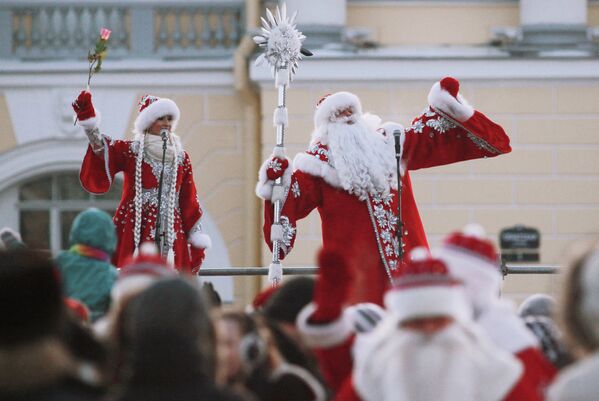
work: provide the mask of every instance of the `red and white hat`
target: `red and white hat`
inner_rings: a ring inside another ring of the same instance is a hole
[[[478,225],[473,224],[466,226],[463,230],[449,234],[440,248],[433,250],[434,255],[444,261],[452,275],[463,281],[467,293],[473,302],[475,307],[481,307],[485,306],[476,303],[486,302],[499,296],[502,280],[498,255],[494,244],[485,237],[484,229]]]
[[[335,112],[348,108],[352,109],[354,115],[360,116],[362,113],[362,107],[359,98],[355,95],[349,92],[338,92],[331,95],[327,95],[320,99],[317,105],[314,117],[314,123],[316,128],[320,127],[334,121]]]
[[[111,293],[112,301],[116,303],[132,294],[140,292],[147,288],[157,280],[163,278],[173,277],[177,274],[172,269],[168,267],[166,261],[159,255],[155,244],[151,242],[145,242],[140,247],[139,255],[130,257],[124,264],[112,289]]]
[[[384,300],[386,308],[401,321],[417,318],[440,316],[452,316],[455,320],[466,321],[471,317],[471,309],[464,295],[461,282],[450,275],[448,269],[441,260],[432,258],[428,250],[424,248],[415,248],[410,254],[410,260],[397,278],[394,287],[387,292]]]
[[[173,100],[166,98],[161,98],[151,95],[143,95],[139,103],[139,113],[134,123],[134,128],[133,132],[137,134],[143,134],[157,119],[167,115],[169,115],[173,118],[171,131],[175,131],[178,122],[180,117],[180,110]]]

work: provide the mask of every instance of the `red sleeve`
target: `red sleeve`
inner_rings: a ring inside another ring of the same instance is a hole
[[[130,148],[133,144],[131,141],[113,140],[104,136],[104,148],[100,154],[95,154],[89,145],[80,170],[80,180],[82,185],[87,191],[97,194],[101,194],[108,191],[114,179],[115,174],[125,169],[127,158],[131,155]]]
[[[296,222],[305,217],[313,210],[320,205],[322,201],[321,186],[321,179],[298,170],[296,170],[292,175],[290,186],[281,213],[281,224],[283,225],[284,241],[280,254],[280,259],[283,259],[291,250],[294,244],[297,232],[296,227]],[[263,230],[265,240],[272,252],[271,233],[271,227],[274,217],[274,205],[269,201],[265,201],[264,210],[264,223]]]
[[[362,400],[357,393],[354,387],[351,377],[349,377],[342,385],[335,395],[334,401],[362,401]]]
[[[336,392],[340,390],[344,384],[351,376],[353,365],[351,353],[351,349],[355,336],[350,336],[347,340],[335,346],[324,348],[317,348],[313,349],[317,359],[324,378],[333,391]]]
[[[501,126],[492,121],[483,114],[477,111],[467,121],[459,122],[441,111],[429,107],[422,115],[414,119],[412,125],[405,131],[405,140],[403,146],[402,159],[408,169],[412,170],[443,165],[468,160],[489,157],[494,157],[511,151],[509,138]]]
[[[191,230],[198,224],[203,213],[200,205],[196,188],[190,159],[187,153],[185,151],[183,164],[181,186],[179,196],[179,206],[181,210],[182,223],[183,229],[186,235],[189,236]]]

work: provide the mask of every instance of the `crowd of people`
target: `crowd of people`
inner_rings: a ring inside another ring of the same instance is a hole
[[[260,168],[256,192],[264,201],[264,238],[283,258],[291,251],[296,239],[298,221],[317,208],[322,220],[323,247],[318,256],[317,276],[292,278],[257,295],[251,305],[223,305],[219,295],[210,284],[199,285],[197,274],[211,241],[201,227],[202,216],[189,157],[174,131],[181,112],[172,100],[148,95],[142,98],[132,140],[115,140],[99,132],[99,113],[92,104],[91,93],[83,90],[72,106],[90,141],[81,169],[81,184],[92,193],[106,193],[117,173],[125,174],[122,199],[114,218],[93,207],[80,213],[72,224],[68,248],[56,255],[27,248],[17,233],[7,228],[0,233],[0,308],[5,319],[0,329],[0,400],[29,401],[186,401],[190,400],[309,401],[594,401],[599,389],[599,309],[599,247],[589,247],[563,269],[567,276],[563,302],[541,293],[528,298],[519,308],[501,296],[502,275],[496,248],[478,225],[449,234],[440,246],[429,249],[410,184],[409,171],[472,159],[498,156],[512,151],[504,129],[468,104],[459,94],[459,81],[447,77],[432,86],[424,112],[407,129],[364,112],[357,96],[343,91],[320,99],[315,112],[315,129],[307,151],[296,156],[292,163],[278,146]]]
[[[599,392],[596,379],[599,369],[599,248],[590,246],[567,266],[563,302],[544,294],[533,295],[517,308],[501,296],[501,275],[494,245],[473,227],[449,235],[441,246],[430,251],[424,247],[413,249],[394,286],[385,293],[383,307],[372,303],[351,303],[351,288],[358,284],[342,249],[324,248],[318,256],[318,276],[289,278],[280,287],[268,287],[256,297],[251,305],[223,305],[217,292],[208,284],[200,285],[197,276],[175,271],[159,253],[153,241],[142,244],[139,255],[130,257],[119,272],[109,261],[115,246],[115,229],[109,216],[98,209],[87,209],[76,218],[71,231],[71,248],[50,259],[47,253],[28,249],[15,232],[3,231],[0,256],[0,306],[6,319],[0,330],[0,400],[147,400],[260,400],[345,401],[504,400],[592,401]]]

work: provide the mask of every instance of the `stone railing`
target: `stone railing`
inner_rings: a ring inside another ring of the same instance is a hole
[[[79,0],[45,1],[26,0],[14,1],[0,2],[0,58],[29,60],[74,59],[84,59],[98,37],[101,26],[112,30],[109,45],[109,57],[176,58],[219,57],[231,55],[245,31],[244,0],[207,1],[203,0],[171,1],[143,0],[125,2],[97,0],[83,2]]]

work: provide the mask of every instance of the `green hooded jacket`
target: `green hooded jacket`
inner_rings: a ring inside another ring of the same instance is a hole
[[[55,261],[61,273],[64,295],[78,300],[85,304],[90,311],[90,316],[93,321],[105,314],[110,305],[111,289],[117,277],[117,269],[108,261],[86,256],[72,249],[62,252],[56,257]],[[71,228],[69,242],[70,247],[77,245],[83,245],[103,252],[110,257],[116,248],[117,238],[114,224],[111,218],[107,213],[95,208],[90,208],[79,214],[75,219]]]

